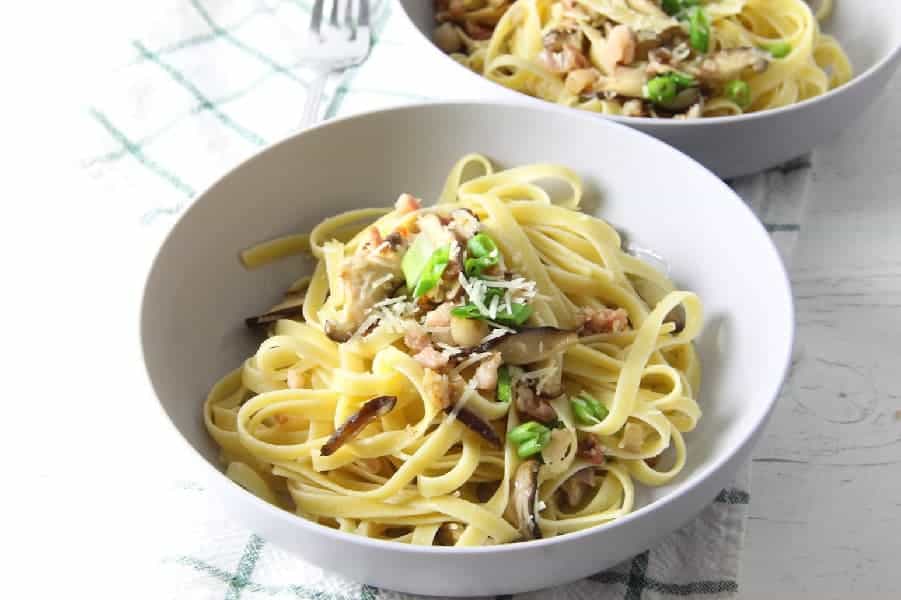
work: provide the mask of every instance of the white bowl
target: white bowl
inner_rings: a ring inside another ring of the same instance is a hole
[[[793,159],[830,140],[847,127],[878,98],[901,61],[901,11],[898,0],[835,0],[835,12],[823,29],[838,38],[850,56],[856,75],[850,83],[819,97],[791,106],[775,110],[738,116],[686,121],[595,115],[629,125],[670,144],[696,159],[723,178],[755,173]],[[575,109],[552,104],[503,87],[457,63],[432,43],[434,13],[432,0],[399,0],[412,26],[422,34],[417,37],[435,69],[441,69],[443,88],[434,91],[446,98],[476,98],[547,104],[564,111]],[[415,51],[408,54],[420,70],[426,64]]]
[[[748,208],[728,187],[691,159],[639,132],[585,113],[540,106],[459,103],[422,105],[377,112],[329,122],[270,147],[230,172],[196,199],[166,239],[148,276],[142,310],[142,341],[147,370],[161,404],[180,434],[210,465],[211,486],[235,516],[273,542],[322,567],[375,586],[430,595],[479,595],[512,593],[560,584],[595,573],[643,550],[696,515],[726,485],[749,455],[774,405],[789,361],[793,330],[792,300],[785,271],[768,234]],[[238,264],[237,251],[266,239],[309,229],[323,218],[354,208],[389,205],[401,190],[434,200],[456,158],[476,150],[507,166],[547,161],[569,166],[581,174],[599,215],[627,232],[634,242],[667,258],[676,284],[698,293],[706,308],[706,323],[698,345],[704,371],[700,402],[705,414],[697,430],[687,436],[688,464],[676,482],[662,488],[641,490],[635,512],[606,527],[525,543],[470,549],[414,547],[349,535],[312,523],[270,505],[238,487],[218,471],[216,448],[202,425],[201,405],[211,385],[255,350],[258,342],[244,327],[243,318],[272,303],[297,276],[298,262],[290,261],[248,273]],[[650,177],[646,164],[656,165]]]

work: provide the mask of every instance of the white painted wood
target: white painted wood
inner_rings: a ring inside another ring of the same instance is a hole
[[[799,358],[776,413],[754,461],[751,512],[741,582],[743,599],[853,599],[897,598],[901,590],[901,383],[901,154],[901,118],[897,110],[901,76],[895,77],[887,94],[860,121],[849,126],[839,139],[817,151],[807,215],[790,272],[797,303]]]

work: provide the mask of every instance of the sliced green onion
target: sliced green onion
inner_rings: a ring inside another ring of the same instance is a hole
[[[426,294],[438,284],[449,262],[450,254],[450,246],[446,246],[434,251],[428,260],[421,274],[413,292],[414,298],[418,298]]]
[[[482,314],[478,307],[475,304],[469,303],[467,304],[455,307],[451,310],[451,314],[458,317],[472,319],[482,319]]]
[[[748,107],[751,103],[751,92],[749,84],[747,82],[740,80],[732,80],[725,87],[725,92],[727,97],[741,108],[744,109]]]
[[[519,457],[524,459],[539,453],[543,449],[546,444],[543,445],[540,437],[535,437],[527,440],[517,446],[517,454]]]
[[[583,393],[570,399],[571,408],[578,422],[584,425],[593,425],[598,424],[605,419],[609,412],[606,407],[593,397],[585,393]]]
[[[498,312],[494,320],[501,324],[509,326],[520,326],[524,324],[532,314],[532,310],[531,306],[518,303],[511,303],[511,312],[504,310]],[[483,313],[473,302],[452,308],[451,314],[458,317],[472,319],[488,319],[489,315]],[[490,303],[491,296],[486,294],[485,303]]]
[[[512,430],[507,434],[507,438],[512,442],[516,444],[520,444],[526,441],[537,437],[544,432],[549,432],[548,428],[536,421],[529,421],[518,426]]]
[[[430,259],[435,250],[434,246],[426,235],[420,235],[415,238],[413,243],[404,255],[401,265],[408,289],[413,290]]]
[[[779,59],[784,58],[792,52],[793,48],[791,44],[787,42],[777,42],[771,44],[765,45],[764,49],[768,51],[774,58]]]
[[[498,378],[496,392],[496,398],[498,402],[505,403],[509,403],[512,399],[512,377],[510,372],[510,368],[506,365],[502,365],[498,370]]]
[[[498,264],[498,259],[496,255],[494,256],[489,255],[475,258],[467,258],[464,264],[467,277],[480,277],[486,269]]]
[[[467,248],[471,257],[480,258],[494,255],[496,258],[497,247],[494,241],[487,235],[483,233],[478,233],[467,241]]]
[[[505,311],[499,311],[496,316],[495,321],[501,324],[509,326],[521,326],[526,322],[533,312],[532,306],[518,303],[512,303],[510,308],[512,312]]]
[[[688,16],[690,45],[699,52],[704,53],[708,52],[710,36],[710,29],[708,20],[705,11],[700,7],[696,6],[689,11]]]
[[[698,85],[698,83],[696,79],[689,75],[678,71],[671,71],[665,74],[665,75],[674,81],[677,85],[679,89],[694,87]]]
[[[669,77],[663,76],[659,76],[650,80],[646,85],[644,91],[645,97],[655,103],[660,104],[664,104],[673,100],[676,96],[678,92],[678,87],[675,81]]]

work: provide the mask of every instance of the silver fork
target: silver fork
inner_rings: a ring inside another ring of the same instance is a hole
[[[325,0],[316,0],[312,10],[308,40],[304,50],[304,64],[310,64],[316,69],[316,76],[309,86],[306,100],[301,118],[300,127],[305,128],[316,122],[324,88],[330,74],[349,68],[363,62],[369,53],[371,41],[369,0],[359,0],[359,8],[357,18],[353,17],[354,0],[346,0],[343,20],[339,20],[339,4],[341,0],[333,0],[329,21],[323,25]]]

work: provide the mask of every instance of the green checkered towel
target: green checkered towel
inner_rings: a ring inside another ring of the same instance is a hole
[[[98,191],[95,208],[104,212],[105,223],[134,231],[131,250],[143,261],[197,191],[244,158],[293,131],[312,73],[300,66],[300,40],[307,25],[312,0],[182,0],[118,50],[129,58],[97,95],[80,141],[86,153],[83,165]],[[203,599],[304,598],[323,600],[354,598],[400,598],[405,596],[344,580],[285,553],[225,516],[202,482],[201,468],[170,432],[161,433],[152,445],[163,468],[156,475],[140,474],[140,484],[165,520],[121,552],[150,556],[138,593],[154,598]],[[749,466],[696,520],[651,549],[613,569],[559,588],[521,595],[516,598],[602,599],[733,598],[737,594],[739,563],[749,502]],[[325,99],[325,118],[424,99],[478,97],[478,91],[447,85],[439,68],[413,51],[416,35],[393,2],[381,1],[374,8],[374,47],[367,63],[333,77]],[[769,228],[787,263],[800,229],[811,163],[804,158],[780,169],[730,182]],[[395,66],[402,61],[417,72],[416,78]]]

